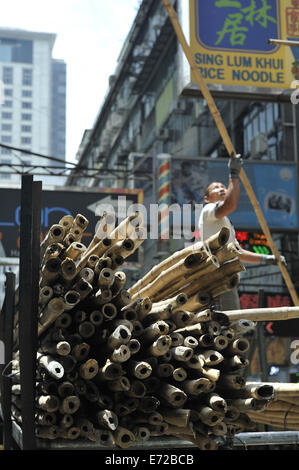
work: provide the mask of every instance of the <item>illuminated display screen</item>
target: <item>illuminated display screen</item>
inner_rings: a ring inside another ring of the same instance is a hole
[[[272,252],[270,248],[269,244],[264,234],[256,232],[236,231],[236,237],[241,247],[249,251],[254,252],[258,254],[271,254]]]

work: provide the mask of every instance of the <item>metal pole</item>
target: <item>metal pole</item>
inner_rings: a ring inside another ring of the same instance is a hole
[[[299,431],[279,431],[275,432],[246,432],[238,434],[233,438],[233,445],[238,447],[243,446],[248,446],[252,445],[256,446],[267,445],[288,445],[292,444],[297,445],[299,444]]]
[[[285,45],[295,47],[299,47],[299,42],[297,41],[284,40],[274,39],[268,39],[268,43],[270,44]]]
[[[38,306],[39,251],[40,243],[40,223],[41,201],[41,182],[33,183],[33,177],[29,175],[22,176],[21,199],[20,255],[20,269],[19,292],[20,299],[19,316],[19,341],[20,363],[20,377],[22,393],[21,396],[22,418],[22,437],[24,450],[33,450],[36,448],[35,429],[35,394],[36,372],[37,330]]]
[[[5,347],[4,354],[6,367],[12,359],[13,326],[14,310],[15,274],[13,273],[6,273],[5,299],[3,308],[4,314],[4,343]],[[11,405],[11,379],[7,376],[11,371],[11,366],[6,368],[5,375],[1,377],[2,385],[2,397],[3,427],[3,442],[5,450],[11,450],[13,445],[12,430]]]
[[[257,334],[258,352],[258,356],[260,369],[260,373],[261,381],[268,381],[268,369],[266,351],[265,345],[264,330],[264,326],[263,322],[258,322],[257,327]],[[265,304],[265,299],[264,290],[260,289],[258,293],[258,308],[264,308]]]
[[[241,447],[254,446],[277,445],[299,445],[299,431],[275,431],[273,432],[244,432],[235,435],[232,440],[224,437],[223,438],[219,437],[217,440],[220,446],[225,445],[226,441],[233,447]],[[179,449],[183,448],[196,449],[195,445],[186,440],[173,437],[163,438],[152,437],[150,440],[138,443],[130,447],[131,450],[151,450],[151,451],[159,449],[163,450],[167,449],[171,452],[171,448]],[[39,449],[52,450],[69,450],[69,443],[65,440],[62,439],[44,442],[46,439],[41,439],[38,446]],[[80,439],[72,441],[72,450],[94,450],[95,443]],[[105,447],[98,443],[97,448],[100,450],[110,449],[110,447]]]

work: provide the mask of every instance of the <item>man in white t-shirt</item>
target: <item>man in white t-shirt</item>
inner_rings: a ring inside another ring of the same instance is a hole
[[[239,201],[240,191],[239,175],[242,165],[242,158],[238,155],[235,157],[230,158],[228,166],[229,170],[229,180],[228,187],[219,182],[213,182],[209,184],[205,191],[204,200],[206,203],[201,212],[199,223],[200,237],[203,242],[212,235],[220,231],[222,227],[227,226],[230,230],[229,242],[236,241],[234,228],[228,217],[229,214],[236,210]],[[242,263],[257,264],[267,264],[276,265],[277,261],[274,255],[266,255],[254,253],[241,248],[242,253],[238,256]],[[217,299],[220,310],[232,310],[241,308],[237,288],[223,294]],[[285,258],[281,255],[281,261],[286,264]]]

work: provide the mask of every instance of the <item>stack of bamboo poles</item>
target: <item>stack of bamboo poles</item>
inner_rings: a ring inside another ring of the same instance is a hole
[[[152,268],[148,273],[128,290],[133,300],[149,296],[153,304],[153,309],[158,310],[173,302],[173,297],[184,293],[188,298],[188,302],[184,305],[184,309],[194,313],[214,302],[214,298],[238,285],[239,281],[239,273],[245,270],[238,257],[240,250],[239,245],[233,242],[228,243],[229,231],[225,226],[216,236],[212,237],[205,242],[198,242],[178,251]]]
[[[218,436],[230,436],[257,426],[251,420],[252,412],[266,410],[269,403],[273,401],[274,389],[272,385],[258,384],[252,389],[240,372],[248,366],[247,353],[250,341],[243,335],[255,327],[255,322],[245,318],[230,317],[231,313],[213,310],[214,297],[238,284],[238,273],[244,269],[237,257],[238,249],[234,244],[228,244],[228,232],[224,229],[205,243],[199,243],[177,252],[156,266],[134,286],[125,290],[126,276],[120,269],[124,260],[137,249],[144,240],[145,233],[139,213],[135,213],[115,227],[106,213],[102,218],[94,238],[87,247],[81,241],[88,222],[83,215],[65,217],[52,227],[41,245],[40,286],[38,329],[36,404],[36,436],[42,439],[89,439],[102,446],[126,448],[154,437],[172,435],[191,442],[203,450],[216,449]],[[16,314],[14,326],[13,393],[12,415],[21,425],[18,332],[18,296],[16,295]]]
[[[274,391],[274,397],[262,413],[253,411],[247,413],[248,416],[253,422],[271,426],[271,427],[290,430],[299,430],[299,383],[281,383],[275,382],[273,383],[264,383],[264,385],[273,387]],[[256,384],[250,382],[248,385],[253,386]]]

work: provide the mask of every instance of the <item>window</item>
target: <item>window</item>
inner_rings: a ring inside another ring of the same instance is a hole
[[[33,41],[31,40],[10,38],[4,37],[0,37],[0,62],[9,62],[24,63],[28,64],[33,62]]]
[[[1,148],[1,154],[4,155],[10,155],[12,153],[11,149],[3,148]]]
[[[31,114],[23,113],[21,115],[21,119],[24,120],[30,120],[32,119],[32,115]]]
[[[31,132],[32,128],[30,125],[22,125],[21,128],[21,132]]]
[[[12,131],[12,124],[8,124],[4,123],[1,127],[2,131],[10,131],[8,132]]]
[[[22,102],[22,108],[25,109],[31,109],[32,107],[32,103],[30,102]]]
[[[2,106],[4,107],[8,107],[11,108],[12,106],[12,100],[4,100],[4,102]]]
[[[31,137],[21,137],[21,144],[31,144]]]
[[[1,139],[2,143],[11,143],[12,141],[12,137],[7,135],[3,135],[2,137],[1,135]]]
[[[10,112],[2,112],[2,119],[12,119],[12,113]]]
[[[3,67],[3,80],[4,84],[13,84],[13,68],[11,67]]]
[[[23,68],[22,83],[25,86],[31,86],[32,84],[32,69],[26,69],[28,68],[24,69]]]
[[[22,97],[32,97],[32,90],[22,90]]]
[[[12,175],[8,173],[7,174],[7,169],[6,167],[6,171],[1,172],[1,176],[0,174],[1,179],[10,179]],[[5,166],[5,165],[9,165],[11,164],[11,160],[7,159],[1,159],[0,163]]]
[[[3,179],[11,179],[11,176],[13,175],[3,172],[2,172],[0,176],[2,180]]]
[[[244,136],[244,154],[253,157],[252,152],[256,147],[255,143],[259,144],[260,141],[263,147],[265,146],[264,150],[259,152],[258,154],[261,159],[279,160],[281,142],[282,128],[280,121],[280,106],[276,103],[259,103],[259,105],[256,104],[252,107],[248,108],[248,113],[244,118],[243,122]],[[267,146],[263,143],[267,139]]]
[[[13,96],[13,89],[5,89],[4,91],[4,95],[7,96]]]

